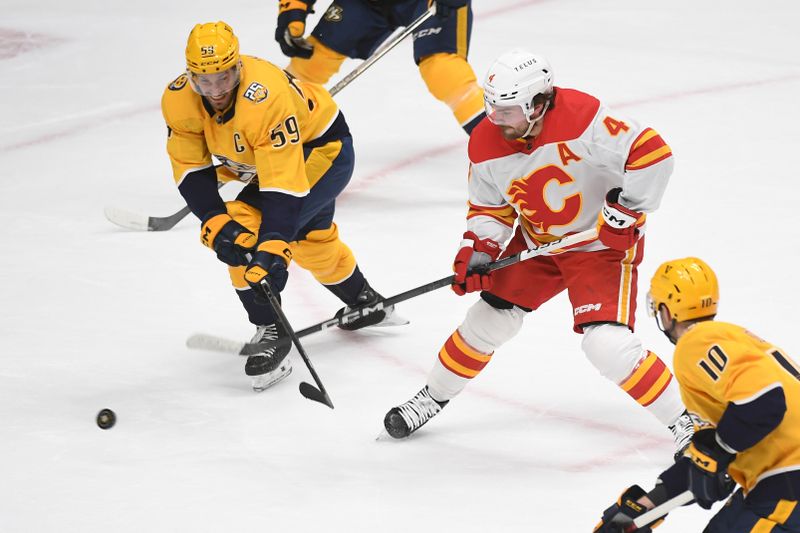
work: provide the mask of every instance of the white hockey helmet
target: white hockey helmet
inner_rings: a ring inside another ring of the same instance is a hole
[[[503,54],[495,60],[489,69],[484,82],[484,100],[487,115],[491,121],[497,124],[502,118],[503,112],[519,106],[527,122],[532,125],[542,118],[549,105],[550,98],[545,99],[544,106],[540,113],[534,117],[535,106],[534,99],[537,95],[551,96],[553,92],[553,72],[548,61],[543,57],[521,49],[514,49]]]

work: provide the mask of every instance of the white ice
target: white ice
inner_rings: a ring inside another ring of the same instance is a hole
[[[142,0],[135,2],[4,0],[0,25],[0,169],[0,351],[0,532],[278,531],[495,532],[589,531],[622,489],[636,482],[648,488],[671,458],[672,439],[665,428],[595,371],[582,355],[566,298],[560,296],[529,317],[521,334],[498,351],[491,365],[428,426],[404,442],[375,441],[387,409],[411,397],[422,385],[439,349],[473,300],[442,289],[400,305],[411,326],[350,334],[335,330],[304,338],[304,344],[335,405],[335,411],[302,398],[296,387],[311,378],[295,352],[293,376],[273,389],[255,395],[243,372],[243,360],[224,354],[190,351],[183,343],[195,331],[246,340],[252,333],[220,262],[198,242],[198,221],[189,218],[167,233],[121,231],[103,219],[108,204],[164,216],[183,206],[170,174],[159,102],[164,86],[182,72],[185,37],[195,22],[224,19],[239,33],[243,51],[286,64],[273,37],[276,1]],[[512,46],[525,46],[550,57],[559,86],[581,88],[657,129],[674,149],[677,167],[661,209],[651,216],[646,257],[640,272],[638,334],[669,362],[672,348],[644,312],[643,291],[655,267],[666,259],[699,254],[717,270],[722,286],[721,319],[742,323],[799,358],[798,321],[798,173],[800,68],[797,1],[705,1],[477,0],[470,60],[481,77],[493,58]],[[358,157],[355,178],[338,202],[337,222],[373,286],[388,296],[447,275],[465,221],[466,138],[443,107],[429,96],[411,59],[411,42],[404,42],[337,97],[354,132]],[[293,324],[299,329],[333,315],[339,303],[305,272],[293,267],[283,302]],[[659,532],[701,531],[711,514],[696,507],[674,511]],[[99,430],[93,418],[104,406],[117,411],[117,426]],[[346,62],[342,75],[358,63]]]

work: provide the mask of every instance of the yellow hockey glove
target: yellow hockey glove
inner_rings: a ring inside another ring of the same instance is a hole
[[[284,288],[288,279],[288,266],[292,258],[292,254],[288,242],[281,240],[268,240],[259,244],[248,265],[244,275],[245,279],[255,292],[257,303],[267,304],[266,294],[261,281],[266,280],[274,293],[280,293]]]
[[[231,266],[239,266],[248,264],[247,253],[251,252],[257,241],[256,236],[246,228],[234,220],[226,213],[208,216],[201,226],[201,242],[216,252],[218,259]]]
[[[304,39],[306,17],[309,13],[313,13],[313,5],[316,0],[279,0],[279,10],[275,38],[284,54],[289,57],[299,57],[305,59],[310,58],[313,52],[313,46]]]

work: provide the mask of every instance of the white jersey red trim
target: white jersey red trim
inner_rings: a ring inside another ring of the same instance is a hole
[[[673,168],[672,150],[655,130],[642,126],[634,119],[611,111],[593,96],[571,89],[557,88],[553,106],[543,118],[543,130],[534,140],[506,140],[498,127],[485,119],[472,131],[469,144],[470,163],[468,228],[480,237],[504,243],[509,239],[515,222],[522,226],[529,245],[550,241],[565,235],[586,230],[596,225],[607,191],[621,186],[620,203],[635,211],[652,212],[659,205]],[[589,251],[605,248],[598,240],[574,250]]]

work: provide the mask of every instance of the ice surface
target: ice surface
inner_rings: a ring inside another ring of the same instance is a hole
[[[5,0],[0,23],[0,101],[0,185],[0,529],[4,532],[278,531],[385,532],[455,532],[590,531],[604,508],[632,482],[649,487],[672,455],[670,433],[584,361],[565,297],[558,298],[528,318],[522,333],[497,352],[494,362],[433,421],[407,442],[375,441],[384,413],[419,390],[441,344],[461,320],[470,302],[443,289],[400,305],[411,326],[350,334],[332,330],[305,339],[305,345],[337,408],[332,411],[299,396],[298,382],[310,379],[297,355],[292,377],[261,395],[250,391],[240,358],[188,350],[183,341],[195,331],[248,340],[253,332],[228,284],[226,270],[198,241],[198,223],[190,218],[164,233],[125,232],[104,220],[103,207],[113,205],[163,217],[184,205],[170,177],[159,99],[164,86],[182,72],[185,37],[197,21],[224,19],[238,32],[243,50],[285,65],[274,38],[275,1],[74,2]],[[512,46],[526,46],[550,57],[559,86],[579,88],[655,127],[675,150],[676,170],[660,211],[650,217],[648,247],[639,285],[644,286],[656,265],[669,258],[699,254],[717,270],[722,286],[721,319],[742,323],[799,357],[800,345],[795,334],[798,281],[798,171],[800,70],[797,2],[693,1],[477,0],[470,60],[481,77],[493,58]],[[354,132],[358,159],[355,178],[338,203],[337,222],[374,288],[389,296],[446,275],[463,227],[467,141],[444,108],[427,94],[405,41],[337,97]],[[293,267],[284,308],[298,329],[333,315],[338,302],[305,272]],[[711,514],[695,507],[674,511],[660,531],[700,531]],[[671,347],[645,315],[641,290],[638,331],[647,345],[670,361]],[[112,430],[98,430],[93,417],[104,406],[115,410],[119,420]],[[346,62],[342,75],[358,63]]]

